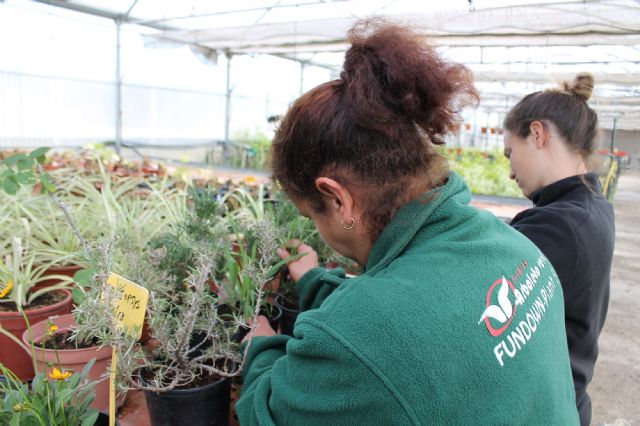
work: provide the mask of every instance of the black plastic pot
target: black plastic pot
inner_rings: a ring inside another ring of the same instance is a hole
[[[217,381],[198,388],[188,389],[176,389],[160,393],[148,391],[144,392],[152,426],[227,426],[229,421],[230,403],[230,393],[231,379],[224,378]],[[141,379],[143,385],[145,380]]]
[[[265,314],[268,318],[269,323],[272,328],[277,331],[282,318],[283,312],[281,307],[276,305],[271,305],[273,309],[273,310],[270,315],[266,315],[266,311]]]
[[[286,335],[293,336],[293,331],[296,320],[300,312],[299,310],[295,309],[285,306],[284,297],[281,293],[275,299],[276,306],[282,310],[282,316],[280,320],[280,333]]]
[[[109,415],[106,413],[100,412],[96,421],[93,426],[109,426]],[[119,426],[120,424],[116,418],[115,425]]]

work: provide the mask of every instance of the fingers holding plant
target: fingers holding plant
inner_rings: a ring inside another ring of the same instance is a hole
[[[288,269],[292,279],[297,282],[305,273],[319,265],[317,252],[311,247],[298,240],[291,240],[283,247],[277,250],[278,256],[288,265]]]
[[[253,337],[264,336],[271,336],[276,335],[276,333],[271,326],[267,317],[263,315],[259,315],[257,318],[253,335]],[[243,342],[247,342],[252,334],[248,334],[243,340]],[[252,323],[249,319],[249,325],[252,325]]]

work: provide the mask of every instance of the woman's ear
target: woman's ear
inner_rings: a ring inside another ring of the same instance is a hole
[[[327,177],[320,177],[316,179],[315,184],[317,189],[322,195],[325,200],[327,206],[333,213],[337,213],[346,220],[353,216],[352,212],[354,205],[354,200],[350,191],[345,187],[335,180]]]
[[[545,126],[541,121],[536,120],[531,123],[530,128],[530,133],[533,142],[536,148],[540,149],[546,146],[548,141],[549,136],[549,132]]]

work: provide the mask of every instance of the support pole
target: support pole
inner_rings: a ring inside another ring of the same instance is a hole
[[[230,140],[229,132],[230,128],[231,100],[231,95],[232,91],[230,79],[231,71],[231,65],[232,55],[228,50],[225,55],[227,59],[226,80],[226,95],[225,118],[224,138],[223,153],[223,160],[224,164],[228,164],[228,147]]]
[[[613,127],[611,133],[610,149],[610,153],[613,154],[614,152],[614,148],[616,132],[617,122],[618,117],[614,117],[613,122]]]
[[[300,62],[300,86],[299,91],[301,96],[304,92],[304,72],[306,64],[304,62]]]
[[[115,145],[117,154],[120,156],[122,139],[122,101],[121,97],[122,93],[121,62],[121,21],[117,19],[114,20],[116,27],[116,56],[115,85],[116,92],[115,93]]]
[[[476,146],[477,128],[477,109],[474,110],[473,124],[471,138],[470,143],[470,147],[474,147]]]

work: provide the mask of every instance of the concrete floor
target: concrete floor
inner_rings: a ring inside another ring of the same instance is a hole
[[[607,319],[599,341],[599,356],[595,371],[594,379],[588,389],[592,399],[593,410],[592,425],[597,426],[613,424],[620,425],[640,425],[640,171],[624,171],[620,178],[614,200],[616,219],[616,242],[613,262],[610,301]]]

